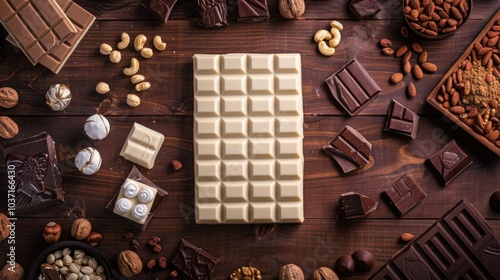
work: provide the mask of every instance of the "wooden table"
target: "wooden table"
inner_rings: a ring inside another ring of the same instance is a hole
[[[234,1],[229,1],[230,26],[218,29],[206,29],[197,25],[197,5],[195,0],[178,1],[167,24],[160,23],[135,0],[105,1],[75,0],[98,18],[60,73],[55,75],[41,66],[33,67],[23,54],[1,39],[0,86],[14,87],[20,94],[20,103],[12,109],[0,109],[0,114],[12,117],[20,126],[19,140],[46,130],[55,140],[65,196],[64,204],[21,216],[16,223],[16,260],[27,269],[38,253],[47,246],[41,234],[44,225],[51,220],[60,223],[63,229],[62,240],[70,240],[70,225],[76,217],[85,216],[104,237],[98,248],[114,267],[120,251],[131,248],[130,240],[121,237],[124,232],[131,231],[144,247],[136,251],[144,261],[162,256],[172,259],[182,237],[220,258],[213,275],[215,279],[227,279],[229,274],[242,265],[253,265],[261,269],[265,279],[276,279],[280,266],[291,262],[300,265],[309,280],[314,269],[323,266],[332,267],[337,258],[361,248],[369,249],[376,258],[376,267],[369,273],[357,274],[349,279],[365,279],[405,245],[397,241],[402,233],[420,234],[460,200],[468,199],[489,222],[493,229],[500,233],[500,215],[489,208],[488,201],[491,192],[499,190],[500,158],[428,105],[425,99],[447,70],[470,44],[500,5],[500,1],[475,1],[470,19],[460,32],[442,41],[422,41],[415,37],[405,39],[399,34],[403,21],[401,1],[382,0],[383,9],[374,20],[357,21],[347,8],[348,1],[307,0],[304,20],[284,20],[279,14],[276,0],[269,0],[271,19],[263,23],[236,23]],[[247,225],[198,225],[194,222],[193,149],[192,135],[193,117],[192,55],[198,53],[228,53],[232,52],[277,53],[300,53],[302,57],[303,85],[305,179],[304,183],[305,219],[304,224]],[[105,208],[133,165],[118,155],[133,122],[138,122],[164,134],[166,138],[153,169],[139,168],[147,177],[170,194],[144,233]],[[160,34],[167,43],[167,49],[141,64],[141,71],[152,84],[152,88],[140,94],[142,102],[138,108],[130,108],[125,104],[126,94],[133,92],[132,85],[121,71],[137,53],[130,48],[122,53],[122,62],[116,66],[98,52],[101,43],[117,44],[123,31],[134,37],[142,32],[150,39]],[[384,91],[357,116],[351,117],[333,100],[324,80],[353,57],[358,58]],[[400,69],[399,59],[382,54],[377,42],[384,37],[391,39],[395,46],[418,41],[429,53],[429,60],[438,65],[438,71],[417,82],[418,96],[408,99],[404,90],[413,77],[408,76],[398,85],[389,84],[389,76]],[[334,161],[322,151],[322,146],[347,124],[356,128],[373,144],[373,164],[361,171],[343,175]],[[455,181],[444,188],[424,165],[424,160],[450,140],[455,139],[475,162]],[[428,195],[424,201],[403,217],[398,218],[380,198],[380,192],[405,173],[412,175]],[[393,98],[421,115],[418,137],[414,140],[383,131],[388,106]],[[346,221],[336,219],[341,193],[356,191],[380,201],[377,210],[362,219]],[[333,18],[343,23],[342,40],[333,57],[322,57],[311,37],[317,30],[326,28]],[[88,146],[96,147],[103,156],[102,168],[95,175],[85,176],[74,168],[73,159],[78,150]],[[71,87],[74,98],[64,112],[52,112],[45,106],[44,95],[51,84],[64,83]],[[111,124],[111,134],[99,143],[90,141],[84,136],[83,123],[87,117],[98,112],[107,116]],[[143,272],[138,279],[167,279],[168,271],[155,270]],[[153,236],[161,237],[162,251],[157,255],[145,243]],[[112,89],[107,95],[98,95],[94,86],[101,81],[109,83]],[[6,212],[6,180],[1,183],[0,212]],[[8,245],[4,240],[0,245],[0,263],[5,264]],[[171,160],[180,160],[184,166],[178,172],[172,169]],[[1,38],[7,37],[2,28]],[[188,279],[181,274],[177,279]],[[11,142],[1,139],[0,144]]]

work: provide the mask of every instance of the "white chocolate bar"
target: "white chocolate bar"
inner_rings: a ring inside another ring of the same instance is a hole
[[[116,200],[113,212],[116,214],[131,220],[140,224],[144,224],[148,216],[157,193],[156,189],[131,179],[126,179],[121,188]]]
[[[157,155],[164,141],[164,136],[160,133],[135,122],[121,150],[120,155],[126,159],[149,169],[153,167]]]
[[[194,147],[195,169],[195,209],[197,223],[300,223],[304,221],[303,208],[303,127],[301,69],[300,54],[244,54],[210,55],[197,54],[193,57],[194,63]]]

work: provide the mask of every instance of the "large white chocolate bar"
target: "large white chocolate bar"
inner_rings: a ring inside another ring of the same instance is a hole
[[[194,138],[196,223],[303,223],[303,154],[302,149],[303,127],[301,72],[300,54],[246,54],[206,55],[198,54],[193,57],[194,63]]]

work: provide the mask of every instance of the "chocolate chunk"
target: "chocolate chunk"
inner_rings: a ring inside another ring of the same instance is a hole
[[[339,275],[337,276],[345,277],[349,277],[353,275],[355,271],[355,262],[352,256],[353,255],[341,255],[336,261],[334,265],[334,271]]]
[[[382,192],[382,197],[386,199],[388,203],[396,212],[400,216],[405,215],[408,211],[414,207],[419,203],[425,199],[426,194],[410,175],[405,174],[392,185],[388,188]]]
[[[413,242],[409,244],[393,256],[389,262],[368,279],[491,279],[500,279],[500,242],[491,228],[475,208],[469,202],[461,201]]]
[[[185,273],[191,278],[195,280],[200,280],[211,279],[211,274],[213,270],[219,259],[210,254],[202,249],[197,247],[194,245],[183,239],[182,238],[178,251],[176,255],[172,261],[173,266],[174,265]]]
[[[143,0],[142,2],[142,6],[144,7],[165,23],[167,23],[169,17],[177,0]]]
[[[496,191],[490,195],[489,204],[492,209],[498,212],[500,212],[500,191]]]
[[[369,164],[372,146],[360,133],[350,126],[345,126],[338,134],[323,147],[324,151],[334,158],[341,168],[344,174]]]
[[[356,272],[364,273],[369,271],[374,267],[375,263],[375,259],[372,253],[368,251],[363,249],[359,249],[352,253],[352,257],[355,263],[355,268]]]
[[[349,3],[349,7],[358,20],[367,19],[371,17],[375,14],[382,10],[383,7],[375,0],[353,0]]]
[[[55,144],[51,136],[44,132],[32,137],[4,145],[3,149],[7,173],[9,193],[15,194],[16,202],[15,213],[20,214],[31,211],[58,204],[64,202],[64,197],[56,154]]]
[[[456,143],[453,139],[439,151],[425,161],[429,167],[436,175],[441,184],[446,185],[449,183],[468,167],[468,166],[472,164],[472,161],[465,153]]]
[[[218,27],[223,27],[228,25],[228,16],[227,9],[226,0],[198,0],[199,12],[199,19],[198,24],[205,27],[209,28]]]
[[[268,20],[270,16],[267,3],[267,0],[238,0],[238,22],[255,22],[264,21]]]
[[[340,201],[341,208],[340,217],[343,219],[350,219],[361,218],[370,213],[374,211],[377,207],[379,203],[366,196],[353,192],[349,192],[341,195],[341,203]]]
[[[390,107],[388,113],[388,115],[384,130],[412,137],[414,140],[417,135],[418,126],[419,122],[419,116],[395,100],[393,99]]]

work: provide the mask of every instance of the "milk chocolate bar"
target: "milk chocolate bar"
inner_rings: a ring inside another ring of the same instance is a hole
[[[383,7],[381,5],[378,1],[374,0],[352,0],[348,5],[350,9],[356,17],[358,20],[367,19],[371,17],[377,13],[382,10]]]
[[[416,138],[418,130],[419,116],[412,111],[393,99],[390,106],[386,123],[384,130],[412,137],[414,139]]]
[[[339,165],[344,173],[346,173],[362,167],[369,163],[371,154],[372,144],[365,139],[360,133],[350,126],[345,126],[338,134],[323,147],[324,151],[334,158],[334,159]]]
[[[173,265],[175,266],[188,275],[191,279],[196,280],[207,280],[212,279],[211,275],[216,264],[218,263],[219,259],[202,249],[194,245],[183,239],[182,238],[178,251],[176,255],[172,261]]]
[[[177,0],[143,0],[142,5],[157,17],[165,23],[167,23],[169,17]]]
[[[358,114],[362,108],[366,106],[369,102],[381,92],[380,88],[365,69],[356,58],[354,58],[326,80],[326,82],[333,96],[337,101],[347,112],[351,116]]]
[[[238,22],[253,22],[264,21],[268,20],[270,16],[267,3],[267,0],[238,0]]]
[[[454,179],[461,173],[470,165],[472,164],[472,160],[469,157],[458,145],[453,139],[448,144],[444,146],[441,150],[437,152],[428,159],[427,158],[426,163],[429,167],[436,175],[441,184],[446,185]]]
[[[61,184],[61,177],[59,172],[54,140],[45,131],[35,136],[4,145],[3,150],[7,172],[7,176],[3,184],[8,184],[9,192],[14,191],[16,202],[15,212],[18,214],[36,210],[64,202],[64,193]]]
[[[461,201],[420,236],[393,256],[389,262],[368,279],[468,279],[483,280],[500,279],[500,241],[491,228],[477,210],[468,201]]]
[[[228,25],[228,16],[226,0],[198,0],[199,12],[199,19],[198,24],[205,27],[209,28],[218,27],[223,27]]]
[[[417,183],[409,174],[405,174],[393,184],[388,188],[382,192],[382,197],[386,199],[389,204],[396,212],[401,217],[418,204],[423,201],[426,196],[426,194]]]
[[[35,65],[58,46],[77,32],[70,20],[55,0],[2,0],[0,3],[0,21],[12,37],[15,42],[31,62]]]
[[[378,203],[372,199],[364,195],[354,192],[349,192],[341,195],[341,203],[340,201],[341,208],[340,217],[343,219],[352,219],[361,218],[377,209]]]

